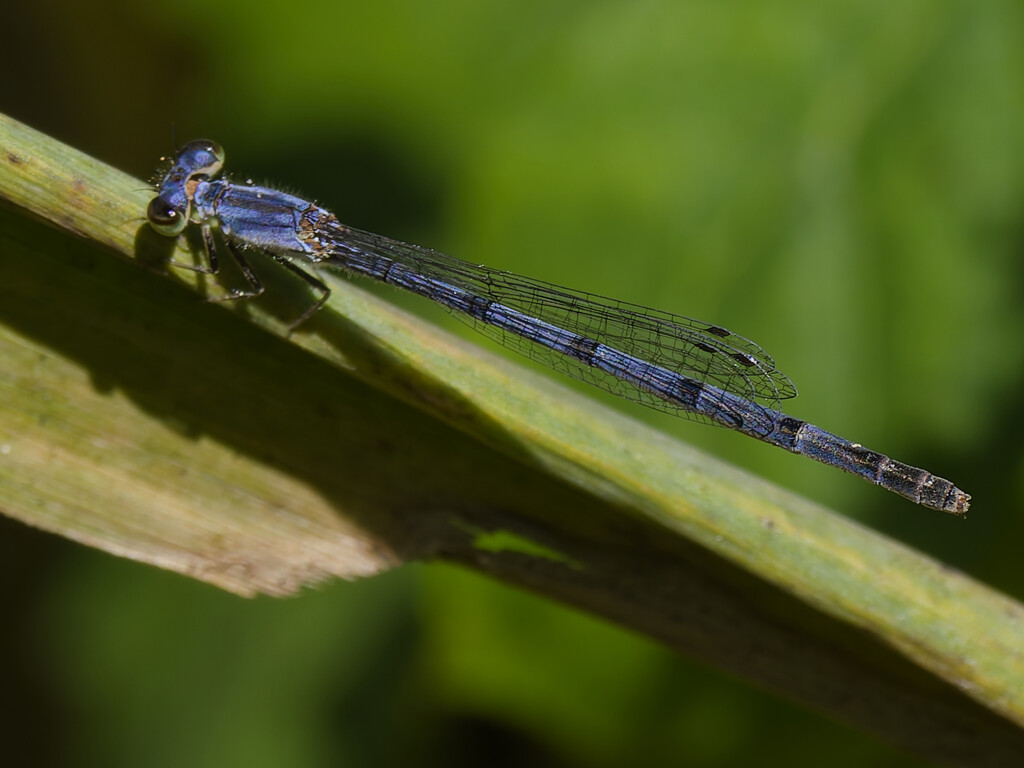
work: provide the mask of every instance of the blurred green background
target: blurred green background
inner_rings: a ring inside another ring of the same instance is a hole
[[[1014,595],[1022,596],[1024,381],[1024,7],[1018,2],[844,0],[769,2],[240,2],[24,3],[6,11],[0,65],[0,110],[144,179],[179,141],[208,136],[226,146],[229,170],[315,197],[347,223],[447,251],[461,258],[715,322],[763,343],[802,391],[788,412],[955,481],[975,498],[966,523],[923,510],[846,475],[736,435],[624,405],[635,416],[872,525]],[[100,554],[0,518],[4,674],[0,736],[15,765],[193,766],[750,765],[906,766],[906,755],[617,629],[447,565],[417,565],[362,583],[335,584],[289,600],[242,600],[183,578]],[[454,326],[419,302],[389,293],[394,300]]]

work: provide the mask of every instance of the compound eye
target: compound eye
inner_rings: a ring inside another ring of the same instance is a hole
[[[188,222],[188,212],[169,203],[161,197],[156,197],[149,204],[147,210],[147,217],[152,227],[159,233],[166,236],[176,236],[183,231]]]
[[[185,145],[179,153],[179,158],[188,158],[189,177],[202,176],[212,177],[217,174],[223,166],[225,158],[225,153],[221,146],[212,140],[194,140]]]

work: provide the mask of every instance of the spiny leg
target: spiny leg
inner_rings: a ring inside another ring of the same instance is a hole
[[[207,302],[226,301],[254,298],[263,294],[266,289],[240,250],[229,241],[224,241],[228,251],[238,266],[249,286],[249,290],[234,289],[227,295],[207,297]],[[317,301],[287,327],[289,336],[298,327],[324,306],[331,293],[330,288],[318,278],[295,264],[286,256],[277,253],[271,253],[274,259],[302,279],[321,294]],[[216,241],[210,228],[205,226],[201,229],[207,265],[190,265],[177,262],[172,262],[176,266],[205,274],[217,274],[219,270]]]
[[[221,296],[208,296],[206,300],[212,302],[252,298],[260,295],[265,291],[264,287],[242,254],[227,242],[227,249],[237,264],[249,286],[249,290],[244,291],[235,289],[228,294]],[[201,231],[207,264],[186,264],[182,262],[174,261],[170,262],[172,266],[185,269],[203,274],[215,275],[219,273],[219,264],[215,239],[210,227],[202,226]]]
[[[212,233],[208,225],[201,226],[201,228],[206,258],[206,264],[188,264],[173,260],[169,262],[172,266],[189,270],[197,273],[214,275],[219,273],[219,267]]]
[[[288,326],[288,335],[292,333],[303,323],[324,306],[331,294],[330,288],[317,277],[295,264],[286,255],[272,253],[273,258],[292,272],[300,277],[321,294],[320,298],[297,319]]]
[[[249,285],[249,290],[233,289],[230,294],[218,297],[211,297],[209,301],[222,301],[253,298],[261,295],[265,289],[263,285],[239,249],[226,240],[225,243],[227,249],[239,268]],[[216,272],[218,268],[217,262],[215,241],[212,232],[207,228],[202,228],[204,244],[212,270]]]

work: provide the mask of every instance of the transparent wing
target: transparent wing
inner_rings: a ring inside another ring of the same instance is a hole
[[[687,378],[737,396],[749,402],[739,407],[732,398],[719,399],[720,405],[741,423],[751,423],[752,411],[779,410],[781,400],[796,396],[796,389],[788,377],[776,369],[774,361],[758,344],[723,328],[694,319],[559,286],[455,259],[442,253],[339,225],[320,233],[330,240],[325,266],[335,266],[360,273],[353,263],[368,264],[366,257],[381,257],[402,265],[427,278],[466,291],[582,337],[588,338]],[[536,342],[456,311],[455,316],[507,347],[563,373],[649,407],[709,423],[718,423],[699,413]]]

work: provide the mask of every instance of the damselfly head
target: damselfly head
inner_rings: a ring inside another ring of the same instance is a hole
[[[164,236],[176,236],[182,232],[190,220],[191,206],[197,185],[219,173],[223,166],[225,153],[218,143],[208,140],[195,140],[186,144],[177,154],[170,169],[165,173],[159,185],[159,194],[150,203],[147,209],[147,218],[155,230]]]

